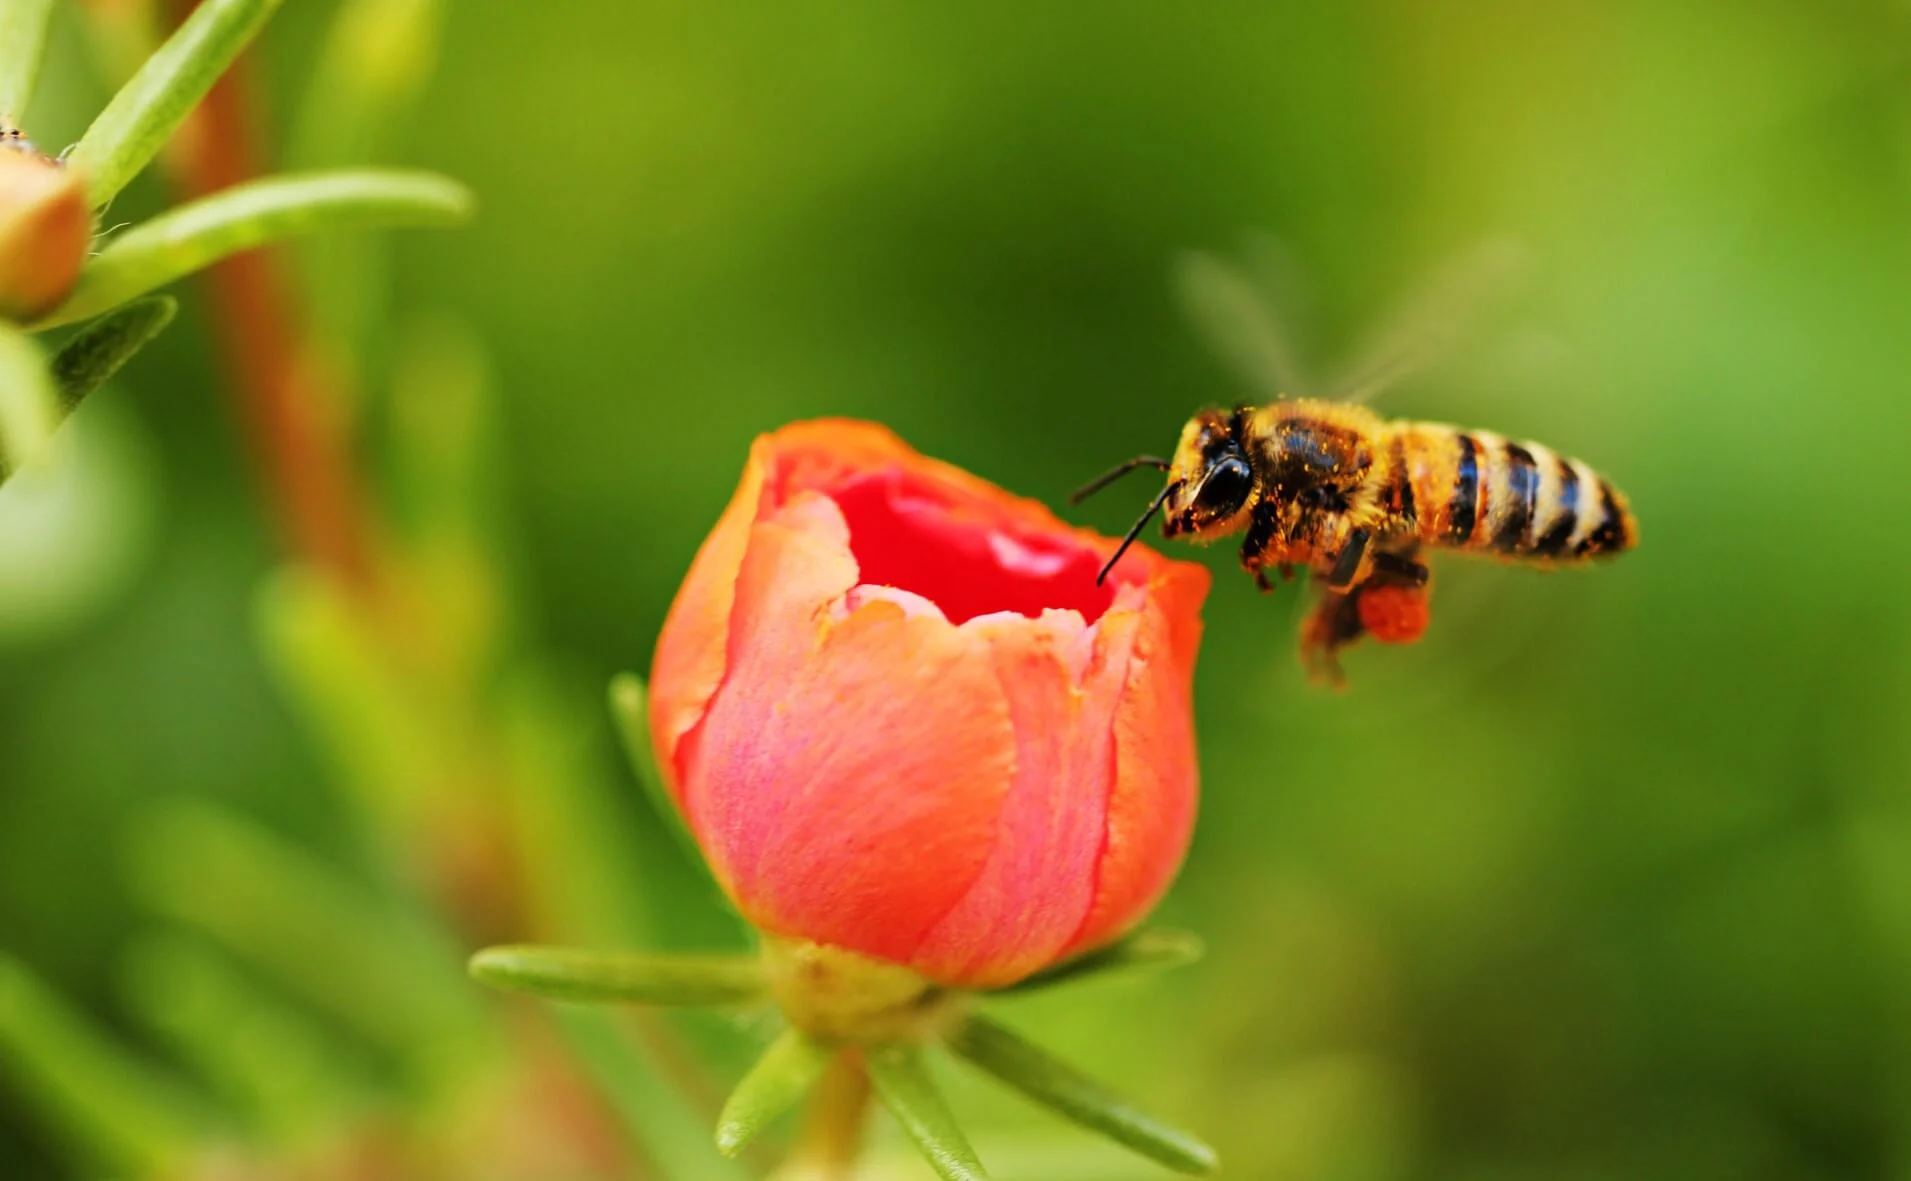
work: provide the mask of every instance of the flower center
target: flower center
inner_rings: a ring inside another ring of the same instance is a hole
[[[1095,585],[1102,557],[1067,531],[1039,531],[1005,520],[989,509],[967,504],[950,490],[899,470],[863,474],[829,492],[846,519],[862,583],[900,588],[933,602],[954,625],[985,614],[1011,612],[1034,619],[1049,609],[1075,610],[1091,625],[1113,602],[1117,581]]]

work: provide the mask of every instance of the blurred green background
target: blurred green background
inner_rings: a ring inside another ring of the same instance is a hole
[[[1432,633],[1418,647],[1354,651],[1345,694],[1308,687],[1293,653],[1301,594],[1260,595],[1220,549],[1197,688],[1205,801],[1193,852],[1162,917],[1208,937],[1209,958],[1176,974],[1004,1007],[1005,1016],[1216,1141],[1229,1176],[1284,1179],[1911,1178],[1911,549],[1896,539],[1911,448],[1911,8],[1891,3],[1557,3],[714,5],[548,1],[447,11],[434,76],[383,155],[462,177],[481,195],[481,220],[464,232],[389,239],[390,302],[361,324],[354,361],[375,376],[442,338],[486,373],[474,511],[512,660],[470,662],[476,700],[512,700],[510,666],[529,664],[568,757],[601,770],[612,812],[650,858],[630,907],[658,940],[708,947],[737,939],[617,764],[600,688],[616,670],[644,669],[668,600],[760,431],[816,414],[880,418],[921,449],[1050,503],[1117,458],[1168,447],[1190,411],[1246,394],[1175,308],[1168,264],[1187,247],[1232,252],[1257,231],[1281,241],[1307,282],[1306,340],[1341,357],[1415,280],[1482,237],[1516,238],[1529,260],[1524,280],[1442,366],[1384,396],[1386,413],[1484,426],[1589,459],[1633,498],[1641,549],[1592,573],[1551,575],[1451,560],[1441,566]],[[215,355],[202,288],[183,287],[183,322],[82,410],[64,436],[79,458],[61,496],[0,492],[0,945],[141,1062],[171,1072],[176,1054],[139,1004],[152,938],[201,939],[154,881],[155,802],[202,799],[366,881],[352,775],[285,691],[268,646],[284,552]],[[981,1153],[1003,1177],[1153,1175],[980,1084],[956,1093]],[[367,376],[360,463],[382,498],[406,506],[406,462],[466,421]],[[334,4],[287,5],[258,54],[268,143],[287,138]],[[45,145],[72,141],[111,87],[65,12],[30,130]],[[100,1176],[41,1105],[0,1074],[0,1174]],[[1066,515],[1118,531],[1144,495],[1133,486]],[[355,973],[345,949],[311,948],[316,975]],[[403,1103],[386,1079],[340,1109]],[[163,199],[152,177],[122,200],[129,216]],[[455,562],[435,602],[465,609]]]

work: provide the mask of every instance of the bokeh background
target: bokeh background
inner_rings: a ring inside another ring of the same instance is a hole
[[[1345,693],[1310,688],[1293,656],[1299,593],[1260,596],[1219,549],[1197,691],[1205,800],[1193,853],[1161,917],[1208,938],[1199,966],[1004,1007],[1003,1016],[1215,1140],[1230,1176],[1274,1179],[1911,1178],[1911,549],[1901,539],[1911,441],[1911,12],[1903,4],[1738,2],[821,5],[543,3],[414,8],[419,91],[366,151],[465,179],[483,203],[469,230],[323,246],[300,256],[354,392],[339,415],[432,652],[413,664],[342,622],[291,553],[228,378],[204,288],[182,287],[183,320],[70,423],[59,486],[0,490],[0,1110],[0,1174],[96,1177],[143,1157],[100,1129],[176,1096],[283,1176],[659,1176],[653,1157],[458,1156],[470,1111],[443,1073],[512,1074],[437,1051],[528,1013],[449,986],[407,1010],[301,872],[381,900],[452,963],[483,938],[590,928],[476,903],[491,925],[443,923],[446,895],[572,892],[562,833],[527,854],[472,817],[524,817],[562,765],[628,855],[627,883],[598,890],[599,923],[667,946],[734,947],[743,937],[666,836],[617,757],[601,689],[615,671],[644,668],[669,598],[759,431],[824,413],[880,418],[922,449],[1050,503],[1117,458],[1167,447],[1191,410],[1248,393],[1187,324],[1167,281],[1176,253],[1275,239],[1305,283],[1295,332],[1324,358],[1346,357],[1414,282],[1481,239],[1517,240],[1527,266],[1442,365],[1384,395],[1384,411],[1490,428],[1588,458],[1630,494],[1643,528],[1638,552],[1583,575],[1447,561],[1423,644],[1353,652]],[[316,68],[337,4],[287,5],[249,64],[262,143],[283,158],[357,82]],[[977,1082],[955,1091],[983,1157],[1004,1177],[1157,1175]],[[29,129],[46,145],[75,139],[116,78],[66,10]],[[1140,506],[1138,485],[1068,514],[1114,531]],[[752,1030],[665,1028],[733,1064]],[[157,175],[121,199],[129,219],[169,199]],[[524,1119],[583,1119],[554,1101]]]

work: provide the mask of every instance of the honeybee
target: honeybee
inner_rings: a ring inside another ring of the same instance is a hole
[[[1161,513],[1164,537],[1208,542],[1241,533],[1240,561],[1264,591],[1272,588],[1268,572],[1308,569],[1321,595],[1301,627],[1301,661],[1316,678],[1341,683],[1339,652],[1365,635],[1390,644],[1416,641],[1427,626],[1431,580],[1426,551],[1448,549],[1548,567],[1583,563],[1629,550],[1636,542],[1637,526],[1624,495],[1589,466],[1536,443],[1511,441],[1489,431],[1386,419],[1356,402],[1284,396],[1264,405],[1202,411],[1186,423],[1171,459],[1145,455],[1123,463],[1074,493],[1076,503],[1134,469],[1153,468],[1167,472],[1166,484],[1131,527],[1097,580],[1104,578],[1152,517]],[[1235,357],[1258,350],[1263,371],[1276,381],[1292,380],[1287,351],[1274,321],[1248,322],[1251,284],[1218,262],[1199,255],[1183,273],[1183,288],[1197,305],[1235,318],[1217,327]],[[1409,367],[1398,358],[1369,371],[1389,378]],[[1457,301],[1457,288],[1441,297]],[[1458,288],[1458,276],[1441,285]]]

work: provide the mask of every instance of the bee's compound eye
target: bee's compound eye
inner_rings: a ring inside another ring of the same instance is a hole
[[[1253,482],[1252,470],[1246,461],[1238,456],[1228,456],[1212,465],[1203,480],[1196,498],[1196,506],[1205,513],[1215,516],[1231,515],[1243,506],[1252,492]]]

